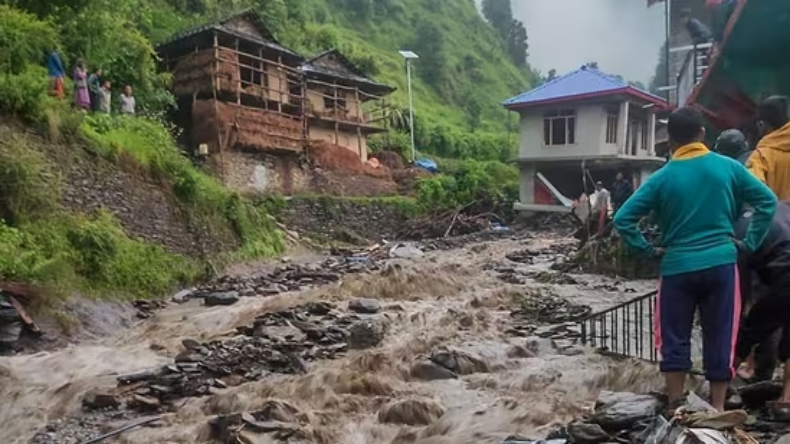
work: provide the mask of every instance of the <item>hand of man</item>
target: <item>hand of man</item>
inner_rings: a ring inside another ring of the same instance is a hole
[[[660,247],[656,247],[655,249],[654,247],[653,253],[654,257],[659,258],[663,256],[665,254],[666,250],[665,248]]]

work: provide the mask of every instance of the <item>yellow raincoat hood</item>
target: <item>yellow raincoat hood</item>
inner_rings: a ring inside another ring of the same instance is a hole
[[[779,200],[785,201],[790,200],[790,122],[781,128],[763,137],[746,163],[746,167],[760,180],[773,190]]]

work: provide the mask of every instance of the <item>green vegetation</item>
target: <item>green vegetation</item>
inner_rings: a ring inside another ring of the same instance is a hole
[[[225,231],[237,237],[242,247],[228,257],[191,258],[167,252],[161,247],[130,238],[111,214],[103,212],[91,217],[67,212],[60,205],[60,181],[52,162],[36,144],[35,137],[20,134],[5,126],[0,141],[0,279],[30,282],[46,287],[53,294],[65,294],[75,289],[94,294],[140,297],[156,296],[204,276],[207,263],[232,259],[270,256],[282,250],[282,240],[272,218],[262,209],[224,188],[214,179],[203,173],[184,156],[174,142],[174,129],[162,123],[160,115],[173,98],[163,89],[165,76],[156,72],[151,43],[140,31],[132,27],[110,31],[104,24],[91,24],[119,41],[96,39],[103,44],[84,43],[93,54],[98,54],[118,78],[140,86],[144,115],[135,118],[101,115],[84,115],[49,97],[46,70],[41,67],[42,58],[50,50],[79,44],[72,39],[66,46],[63,36],[76,31],[63,24],[59,30],[54,24],[85,20],[73,7],[99,7],[91,2],[64,5],[49,12],[58,12],[59,18],[42,18],[0,4],[0,111],[41,129],[52,142],[68,142],[71,150],[87,149],[123,167],[157,179],[170,193],[194,226],[203,227],[210,233]],[[89,10],[121,26],[130,23],[108,11]]]

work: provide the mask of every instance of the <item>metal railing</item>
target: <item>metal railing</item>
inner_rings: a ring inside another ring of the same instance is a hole
[[[600,312],[593,314],[579,322],[581,333],[581,341],[583,345],[597,348],[600,353],[621,358],[632,358],[655,363],[659,360],[654,329],[656,297],[659,291],[655,290]],[[693,365],[692,374],[702,375],[702,334],[699,325],[696,321],[692,331],[691,344],[691,356]]]
[[[636,298],[592,315],[580,322],[582,336],[581,340],[584,345],[594,347],[605,353],[617,356],[635,358],[652,362],[658,362],[653,326],[655,302],[657,291],[653,291]]]
[[[706,42],[705,44],[686,46],[688,47],[674,48],[671,51],[687,51],[684,62],[678,74],[676,82],[676,100],[678,106],[683,106],[691,95],[696,86],[702,78],[709,65],[708,60],[712,44]]]

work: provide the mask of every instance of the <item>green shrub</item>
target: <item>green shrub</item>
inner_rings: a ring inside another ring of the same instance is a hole
[[[21,138],[10,135],[8,139],[0,140],[0,217],[13,227],[46,215],[56,210],[60,187],[59,179],[49,166],[47,159],[39,152],[27,146]]]
[[[48,96],[48,81],[46,69],[38,66],[30,66],[18,74],[0,75],[0,112],[30,122],[45,122],[47,110],[56,106],[54,99]]]

